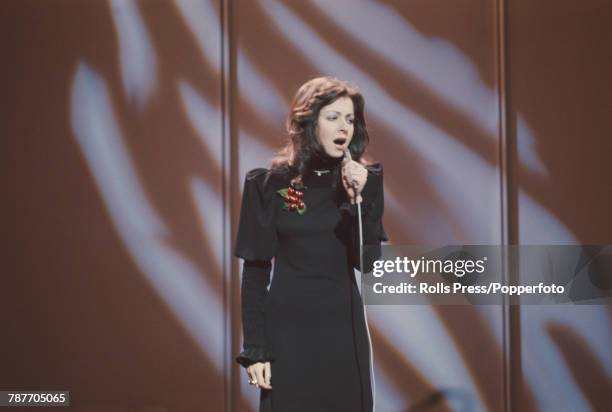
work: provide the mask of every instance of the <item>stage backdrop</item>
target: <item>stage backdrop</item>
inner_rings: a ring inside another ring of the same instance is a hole
[[[233,359],[240,349],[240,263],[232,254],[244,175],[251,168],[266,166],[282,142],[288,104],[301,83],[318,75],[333,75],[359,85],[365,97],[372,158],[383,163],[385,172],[385,226],[392,244],[612,244],[609,119],[612,107],[610,5],[607,0],[306,1],[254,0],[4,0],[0,3],[2,66],[2,173],[5,252],[1,289],[0,390],[70,390],[73,410],[92,412],[196,411],[245,412],[257,410],[258,395]],[[600,306],[566,307],[372,306],[367,309],[374,347],[377,412],[424,411],[604,411],[609,404],[612,358],[611,307]]]

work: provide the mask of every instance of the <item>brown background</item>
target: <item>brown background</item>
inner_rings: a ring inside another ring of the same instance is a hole
[[[609,119],[612,112],[610,3],[604,0],[572,1],[499,0],[339,2],[273,1],[197,1],[5,0],[0,3],[2,66],[2,171],[5,262],[0,290],[2,337],[0,352],[0,390],[69,389],[74,411],[253,411],[258,397],[232,359],[240,347],[239,262],[231,256],[243,175],[251,167],[264,166],[280,144],[288,102],[302,82],[319,74],[332,74],[356,83],[365,94],[372,157],[384,163],[387,206],[384,222],[393,244],[612,243]],[[610,400],[612,361],[609,307],[548,307],[509,309],[495,307],[369,308],[377,377],[377,411],[576,410],[605,410]],[[121,27],[142,28],[122,33]]]

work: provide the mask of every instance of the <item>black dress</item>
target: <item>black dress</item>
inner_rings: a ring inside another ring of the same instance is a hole
[[[370,351],[361,297],[356,284],[353,268],[359,265],[356,206],[349,204],[343,191],[332,190],[332,172],[318,176],[313,173],[304,178],[305,187],[303,198],[307,208],[304,214],[283,209],[285,199],[276,191],[289,186],[290,178],[286,173],[264,169],[255,169],[246,175],[235,255],[245,260],[242,282],[242,316],[244,335],[244,350],[236,360],[245,367],[257,361],[271,361],[271,390],[261,390],[260,412],[372,411],[373,403],[370,370]],[[382,225],[383,203],[382,166],[368,166],[368,177],[362,193],[363,204],[364,244],[372,245],[365,259],[366,270],[370,270],[373,260],[380,256],[380,242],[387,239]],[[271,261],[274,257],[274,274],[270,285]]]

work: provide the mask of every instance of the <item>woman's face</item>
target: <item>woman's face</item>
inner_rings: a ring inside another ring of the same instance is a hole
[[[354,107],[352,99],[348,97],[340,97],[331,103],[322,107],[319,113],[316,130],[319,141],[327,155],[336,158],[342,157],[345,151],[348,147],[352,139],[354,130]]]

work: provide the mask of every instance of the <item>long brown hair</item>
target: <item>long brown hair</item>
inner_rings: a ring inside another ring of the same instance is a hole
[[[291,104],[286,124],[286,128],[288,135],[286,144],[272,160],[272,170],[286,170],[293,176],[303,176],[310,171],[313,160],[325,156],[324,150],[317,137],[316,130],[320,109],[341,97],[349,97],[353,101],[354,109],[354,132],[349,148],[353,160],[361,161],[369,141],[364,112],[365,101],[359,89],[345,81],[326,76],[311,79],[302,85],[297,92]]]

